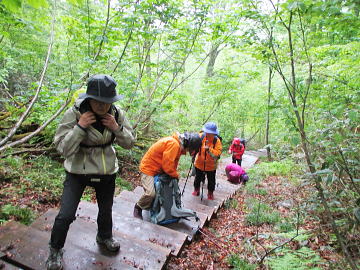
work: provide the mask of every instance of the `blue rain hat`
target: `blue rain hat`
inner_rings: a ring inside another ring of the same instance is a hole
[[[209,134],[213,134],[217,135],[219,134],[217,126],[214,122],[207,122],[204,126],[202,130],[204,132]]]

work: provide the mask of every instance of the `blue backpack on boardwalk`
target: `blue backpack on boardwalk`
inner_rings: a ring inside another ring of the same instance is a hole
[[[154,177],[154,181],[156,194],[150,213],[151,217],[151,222],[157,224],[164,225],[177,222],[182,218],[186,219],[189,217],[195,217],[196,221],[199,220],[197,216],[195,211],[189,209],[185,209],[181,207],[181,194],[179,188],[177,179],[173,178],[166,174],[159,174]]]

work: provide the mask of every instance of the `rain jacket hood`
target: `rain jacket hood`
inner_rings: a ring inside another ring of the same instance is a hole
[[[115,109],[118,113],[118,117],[117,121],[119,128],[113,132],[106,128],[101,133],[91,125],[86,131],[77,125],[79,119],[81,115],[79,110],[80,106],[84,99],[77,99],[74,105],[66,111],[57,129],[54,140],[54,143],[59,153],[65,158],[64,165],[66,171],[75,174],[84,174],[107,175],[116,173],[118,170],[118,161],[116,157],[116,153],[114,147],[110,144],[113,138],[113,133],[115,136],[115,143],[126,149],[130,149],[133,145],[135,141],[133,130],[124,113],[120,108],[113,106],[110,113],[115,117]],[[95,147],[99,145],[106,145],[102,147]],[[85,145],[91,147],[84,147],[80,145]]]

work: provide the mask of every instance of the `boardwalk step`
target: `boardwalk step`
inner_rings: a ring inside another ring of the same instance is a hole
[[[191,209],[197,212],[197,214],[201,213],[205,215],[206,215],[207,221],[206,219],[205,223],[209,221],[211,219],[217,208],[215,207],[208,206],[203,204],[195,203],[194,204],[192,200],[185,199],[183,196],[182,199],[183,207],[186,208]],[[133,192],[139,195],[142,195],[144,192],[142,187],[139,186],[135,188]]]
[[[199,223],[195,221],[193,217],[188,220],[182,218],[179,222],[166,225],[163,226],[179,232],[182,232],[188,235],[188,240],[191,241],[194,235],[197,233],[198,229],[203,227],[207,220],[207,215],[206,215],[202,213],[197,213],[200,219]],[[123,201],[123,200],[128,201],[134,204],[137,202],[141,195],[134,192],[123,190],[116,198],[115,196],[114,202]],[[150,216],[149,211],[143,211],[143,216],[144,220],[150,222]]]
[[[97,225],[95,220],[87,216],[78,216],[76,220],[71,224],[65,245],[65,250],[70,249],[66,246],[71,245],[78,249],[84,249],[94,254],[99,253],[105,258],[101,261],[101,264],[110,266],[114,261],[118,261],[136,268],[149,269],[161,269],[166,262],[170,253],[170,249],[158,245],[149,241],[143,241],[126,234],[118,230],[113,230],[114,237],[119,240],[121,247],[120,252],[115,254],[108,251],[97,245],[95,239],[97,231]],[[32,227],[48,233],[48,238],[50,237],[50,233],[47,228],[52,224],[57,213],[57,210],[52,209],[47,212],[35,222],[32,225]],[[89,258],[83,258],[85,261],[91,259],[91,256],[86,256]],[[93,208],[96,209],[97,205],[93,204]]]
[[[168,249],[167,253],[171,253],[176,256],[178,255],[182,248],[187,236],[186,234],[174,231],[164,227],[147,222],[143,222],[142,220],[132,217],[132,211],[133,205],[126,201],[122,202],[119,202],[117,206],[113,208],[113,229],[127,235],[131,236],[140,240],[149,242],[161,246],[159,247]],[[92,221],[96,221],[98,212],[97,205],[83,200],[79,205],[77,212],[77,218],[87,219],[91,219]],[[41,230],[45,230],[51,228],[54,219],[58,211],[53,210],[48,212],[36,220],[32,225],[33,226]],[[131,216],[121,215],[124,211],[128,211]],[[121,207],[122,211],[119,211]],[[118,210],[114,211],[114,209]]]
[[[0,243],[1,250],[6,250],[6,259],[10,262],[14,262],[29,269],[45,269],[45,263],[48,256],[48,251],[49,233],[40,231],[34,228],[26,226],[16,222],[9,222],[0,228]],[[68,243],[65,248],[64,259],[64,270],[73,269],[77,269],[81,270],[90,269],[98,270],[103,269],[110,269],[109,266],[113,269],[135,269],[130,263],[125,263],[119,260],[101,255],[100,252],[83,248],[78,245],[75,245]]]

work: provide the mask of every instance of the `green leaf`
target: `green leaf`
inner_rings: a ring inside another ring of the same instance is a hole
[[[7,9],[12,12],[18,12],[20,10],[21,6],[21,0],[2,0],[2,2],[1,2],[5,7]]]
[[[28,4],[33,7],[36,8],[44,7],[48,7],[48,5],[47,0],[27,0]]]
[[[70,3],[74,5],[78,5],[76,4],[81,5],[83,1],[84,0],[69,0]]]

